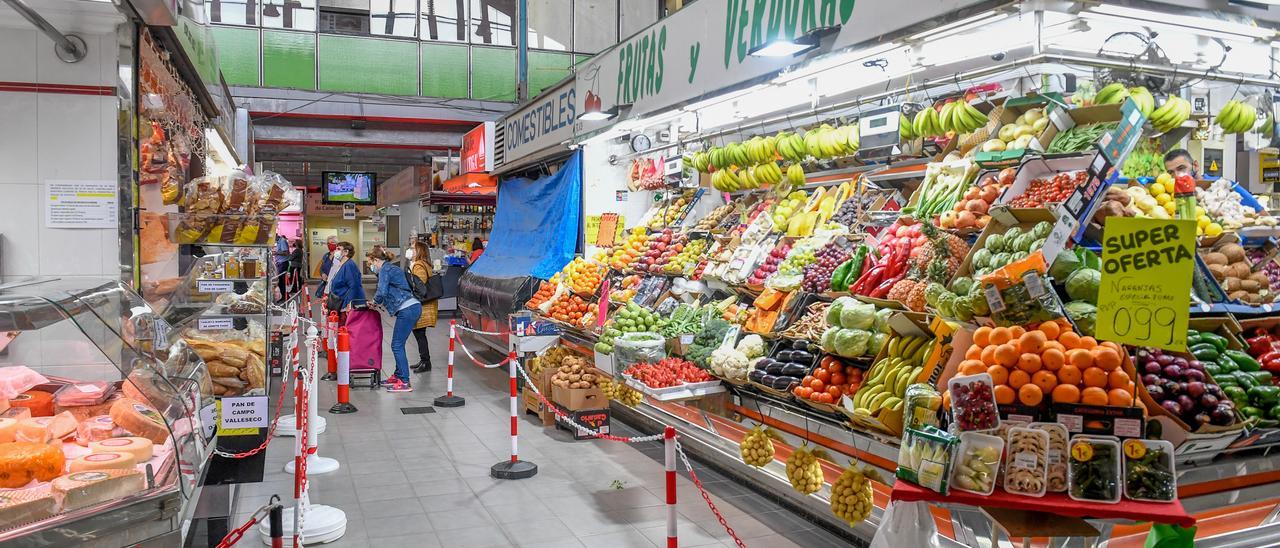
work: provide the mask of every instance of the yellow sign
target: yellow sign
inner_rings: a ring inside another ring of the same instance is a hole
[[[1097,339],[1185,352],[1191,288],[1195,265],[1195,221],[1118,217],[1109,217],[1105,225],[1102,249],[1102,273],[1096,324]]]
[[[1089,462],[1093,457],[1093,448],[1091,444],[1082,441],[1071,446],[1070,453],[1074,459],[1079,462]]]
[[[597,239],[603,215],[587,215],[584,221],[584,242],[589,245],[596,245]],[[616,228],[615,242],[621,242],[624,231],[625,217],[618,216]]]
[[[1129,439],[1124,443],[1123,450],[1126,456],[1135,460],[1143,458],[1147,452],[1146,446],[1140,440],[1134,439]]]
[[[224,428],[221,426],[222,408],[223,401],[220,399],[215,402],[216,406],[215,411],[215,422],[218,426],[217,431],[217,435],[222,437],[233,436],[241,436],[256,435],[260,432],[258,428]]]

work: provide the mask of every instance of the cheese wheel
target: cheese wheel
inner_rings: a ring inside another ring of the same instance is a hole
[[[44,417],[54,415],[53,394],[45,391],[33,389],[23,393],[10,400],[10,407],[24,407],[30,409],[31,413],[33,417]]]
[[[111,408],[110,415],[114,423],[136,436],[146,438],[155,443],[163,443],[169,435],[168,427],[159,413],[154,409],[138,401],[127,398],[120,398]]]
[[[130,468],[136,465],[136,461],[133,455],[122,452],[104,452],[102,453],[92,453],[73,460],[68,465],[71,472],[85,471],[90,470],[121,469]]]
[[[56,513],[56,502],[52,495],[51,490],[48,484],[44,484],[28,489],[12,490],[0,492],[0,528],[6,529],[42,520],[52,516]]]
[[[7,418],[0,418],[0,443],[14,442],[18,426],[18,420]]]
[[[106,440],[113,437],[113,430],[116,428],[114,423],[108,415],[100,415],[80,422],[77,426],[76,431],[76,443],[87,448],[90,442]]]
[[[100,503],[117,499],[142,490],[144,486],[142,474],[135,469],[112,469],[75,472],[52,479],[52,491],[62,502],[63,511],[71,511]]]
[[[90,451],[94,453],[106,453],[110,452],[127,453],[134,457],[135,462],[141,463],[151,459],[153,455],[154,444],[146,438],[132,437],[118,437],[89,443]]]
[[[17,488],[25,486],[33,479],[49,481],[62,474],[66,462],[61,447],[42,443],[14,442],[0,445],[0,488]]]

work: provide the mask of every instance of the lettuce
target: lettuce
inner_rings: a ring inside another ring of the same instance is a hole
[[[852,358],[859,357],[866,354],[870,342],[871,336],[869,332],[858,329],[842,329],[835,335],[835,342],[836,354],[845,357]]]
[[[841,309],[839,326],[849,329],[867,330],[872,328],[875,323],[876,315],[875,317],[876,310],[875,306],[867,303],[856,302],[851,304],[847,304]]]

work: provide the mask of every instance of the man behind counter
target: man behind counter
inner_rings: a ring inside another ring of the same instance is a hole
[[[1164,157],[1164,162],[1167,172],[1175,178],[1184,174],[1189,175],[1194,179],[1198,179],[1200,175],[1198,162],[1196,162],[1188,151],[1184,149],[1175,149],[1168,152]]]

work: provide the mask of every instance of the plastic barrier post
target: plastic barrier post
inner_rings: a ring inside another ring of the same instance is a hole
[[[497,463],[491,467],[491,476],[500,479],[522,479],[532,477],[537,474],[537,465],[531,462],[518,460],[518,419],[517,369],[520,365],[516,357],[516,353],[512,351],[508,354],[509,372],[510,412],[511,442],[512,448],[510,460]]]
[[[348,414],[359,410],[349,402],[349,387],[350,343],[348,331],[345,327],[338,328],[337,344],[337,401],[328,412],[335,414]]]
[[[678,548],[677,531],[677,494],[675,444],[675,429],[671,426],[666,426],[664,432],[665,466],[666,492],[667,518],[667,548]]]
[[[299,415],[295,413],[295,424],[305,424],[306,441],[304,470],[309,474],[317,475],[330,473],[340,469],[340,464],[336,459],[319,456],[318,451],[319,434],[325,432],[327,420],[319,415],[317,384],[313,382],[300,389],[304,392],[306,417],[305,423],[296,419]],[[307,378],[316,379],[318,372],[318,346],[316,327],[308,328],[307,340],[308,360],[305,366],[308,371]],[[286,461],[284,469],[286,473],[294,474],[297,467],[296,461]],[[301,439],[303,431],[299,428],[296,433]]]
[[[338,331],[339,316],[337,311],[329,311],[327,319],[326,338],[325,344],[327,361],[327,373],[321,380],[337,380],[337,354],[336,346]]]
[[[465,399],[459,396],[455,396],[453,392],[453,381],[454,361],[455,341],[457,337],[456,326],[456,320],[450,320],[449,333],[448,361],[447,366],[447,395],[435,398],[434,405],[438,407],[459,407],[465,405]]]

